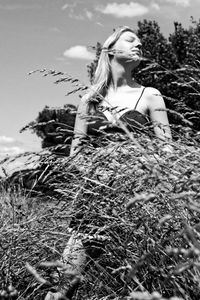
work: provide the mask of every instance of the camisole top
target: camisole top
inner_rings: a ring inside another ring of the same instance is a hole
[[[88,128],[87,133],[89,135],[99,136],[102,132],[108,132],[110,133],[115,132],[119,132],[123,133],[124,131],[120,127],[120,125],[114,125],[110,122],[102,111],[98,109],[95,113],[89,116]],[[134,132],[132,131],[137,131],[143,129],[145,125],[149,124],[149,118],[145,115],[138,111],[137,112],[137,107],[140,100],[141,99],[145,89],[145,87],[144,87],[138,99],[134,108],[134,109],[129,110],[122,114],[118,120],[123,122],[126,126],[129,131]]]

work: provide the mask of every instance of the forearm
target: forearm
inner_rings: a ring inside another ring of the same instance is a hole
[[[74,154],[80,150],[83,144],[83,140],[86,138],[87,134],[87,126],[86,117],[88,110],[87,103],[82,99],[79,105],[76,117],[74,128],[74,132],[72,141],[71,146],[70,152],[70,156]]]
[[[154,125],[154,132],[156,137],[163,141],[168,142],[172,141],[172,136],[169,123],[167,121],[165,125],[161,123],[158,124],[156,121],[157,124]]]
[[[85,137],[84,135],[80,135],[76,134],[76,136],[75,134],[72,140],[70,152],[70,156],[71,156],[80,151],[83,145],[83,140]]]
[[[164,100],[162,96],[158,90],[149,87],[148,92],[149,90],[148,101],[148,105],[150,117],[151,121],[154,126],[154,130],[155,136],[161,140],[166,142],[170,142],[172,140],[172,136],[168,118],[167,111]]]
[[[172,153],[173,151],[172,141],[172,137],[170,128],[169,124],[167,125],[160,124],[155,126],[154,127],[154,131],[155,135],[161,142],[161,149],[162,151]]]

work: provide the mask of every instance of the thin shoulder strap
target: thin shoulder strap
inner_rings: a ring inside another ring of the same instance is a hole
[[[144,87],[139,98],[138,99],[136,104],[134,110],[136,110],[138,104],[144,92],[145,88],[146,87]]]

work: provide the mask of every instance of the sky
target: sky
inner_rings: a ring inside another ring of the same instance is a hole
[[[95,46],[98,41],[102,43],[113,32],[113,28],[123,25],[127,25],[134,29],[137,29],[137,22],[144,19],[157,21],[161,28],[161,32],[167,37],[174,30],[173,21],[179,21],[188,29],[191,15],[198,21],[200,16],[200,0],[110,0],[0,0],[0,55],[1,59],[0,76],[0,99],[1,103],[0,116],[0,160],[7,155],[13,155],[28,151],[37,151],[41,149],[41,140],[29,131],[20,134],[20,129],[36,118],[39,112],[47,105],[51,107],[61,107],[65,104],[70,103],[77,105],[79,100],[78,93],[74,96],[65,96],[71,90],[69,85],[63,84],[55,85],[53,76],[43,77],[40,73],[27,74],[31,71],[45,68],[64,72],[78,79],[84,84],[89,84],[87,73],[87,66],[93,60],[95,53],[90,46]]]

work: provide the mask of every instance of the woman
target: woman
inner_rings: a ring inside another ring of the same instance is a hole
[[[171,140],[171,134],[164,101],[158,90],[148,87],[146,88],[137,83],[132,75],[134,70],[139,64],[142,59],[141,42],[135,33],[128,27],[120,27],[105,42],[101,53],[95,75],[94,84],[91,88],[91,92],[83,97],[79,106],[76,118],[74,132],[74,137],[71,148],[71,156],[78,151],[81,144],[81,140],[90,133],[97,134],[102,126],[109,128],[119,129],[118,125],[127,124],[129,130],[136,129],[146,124],[150,119],[154,126],[154,130],[156,137],[167,142]],[[66,274],[72,272],[78,275],[82,274],[86,261],[86,254],[82,240],[75,231],[71,236],[63,253],[63,258],[66,268]],[[64,291],[60,293],[51,294],[46,299],[60,299],[68,292]],[[101,117],[96,122],[89,125],[87,123],[87,116],[96,115]],[[103,114],[99,109],[103,107]],[[106,108],[114,108],[112,110]]]
[[[150,120],[154,125],[154,132],[156,137],[167,142],[171,140],[171,133],[170,129],[164,101],[160,93],[157,89],[149,87],[145,88],[136,82],[133,76],[135,68],[138,66],[142,58],[141,42],[133,30],[126,26],[116,29],[114,32],[104,43],[96,71],[93,85],[90,92],[83,97],[79,106],[76,118],[74,132],[74,137],[71,148],[71,155],[77,151],[81,143],[81,139],[85,137],[90,131],[95,132],[87,124],[87,115],[95,114],[99,115],[99,106],[105,110],[101,115],[104,119],[104,125],[109,122],[111,126],[116,126],[120,120],[129,125],[144,125]],[[103,125],[97,122],[96,131]],[[107,108],[114,108],[112,112]]]

